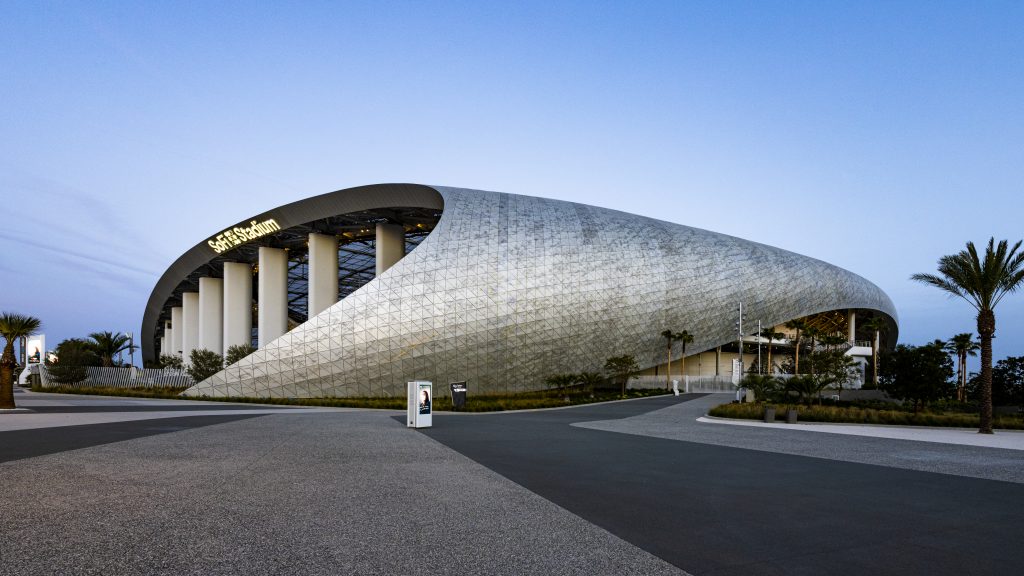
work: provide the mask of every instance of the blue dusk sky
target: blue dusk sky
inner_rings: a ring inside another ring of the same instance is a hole
[[[891,295],[900,314],[901,342],[919,344],[974,329],[974,312],[966,303],[909,280],[913,272],[934,272],[937,259],[975,241],[1024,238],[1024,33],[1024,3],[1018,2],[420,2],[6,2],[0,4],[0,189],[4,218],[0,232],[0,308],[41,317],[49,345],[96,330],[139,331],[143,308],[159,276],[182,252],[231,223],[279,205],[332,190],[383,181],[437,184],[542,196],[602,206],[735,235],[822,259],[867,277]],[[1024,354],[1024,292],[999,304],[995,358]]]

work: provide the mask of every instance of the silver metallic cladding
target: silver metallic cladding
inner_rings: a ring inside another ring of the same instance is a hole
[[[633,354],[644,368],[663,362],[664,342],[659,333],[667,327],[696,335],[687,352],[696,353],[734,340],[735,306],[742,300],[749,319],[769,325],[822,311],[852,308],[880,311],[891,317],[894,341],[896,313],[892,302],[880,289],[863,278],[822,261],[734,237],[611,210],[543,198],[453,188],[437,187],[444,201],[444,211],[434,231],[399,263],[343,300],[231,367],[186,391],[188,395],[293,397],[402,395],[408,379],[432,380],[442,392],[449,381],[468,381],[477,393],[537,389],[548,374],[599,369],[610,355]]]

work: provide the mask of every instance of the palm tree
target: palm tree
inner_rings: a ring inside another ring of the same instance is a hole
[[[661,334],[667,341],[667,359],[666,382],[666,389],[671,388],[671,355],[673,342],[680,337],[680,333],[675,333],[668,329],[666,329]]]
[[[967,376],[966,363],[968,356],[976,357],[980,346],[978,342],[973,340],[973,334],[969,333],[961,333],[953,336],[946,344],[945,349],[948,353],[955,355],[957,359],[958,369],[958,378],[957,395],[958,401],[965,401]]]
[[[878,366],[880,339],[881,332],[887,328],[887,324],[881,316],[874,316],[865,322],[862,326],[873,333],[875,337],[871,339],[872,357],[872,370],[873,368],[872,380],[874,388],[878,389]]]
[[[685,367],[686,349],[686,344],[694,342],[694,337],[688,331],[684,330],[677,334],[677,339],[682,343],[681,368],[682,375],[685,377],[686,371]]]
[[[794,361],[794,375],[799,374],[799,353],[802,333],[807,327],[806,321],[802,319],[795,319],[786,323],[785,327],[796,331],[796,337],[794,341],[795,346]]]
[[[41,321],[35,317],[6,312],[2,312],[0,316],[0,333],[6,341],[0,360],[0,409],[12,409],[16,407],[13,395],[13,369],[17,364],[14,354],[14,342],[19,339],[30,336],[41,328]]]
[[[989,242],[983,258],[979,258],[978,252],[973,242],[967,242],[966,249],[956,254],[941,257],[937,263],[938,275],[918,273],[911,276],[913,280],[928,284],[964,299],[977,310],[977,332],[980,338],[981,362],[981,386],[980,433],[992,434],[992,340],[996,326],[994,308],[1006,295],[1015,291],[1024,285],[1024,252],[1018,252],[1023,242],[1019,241],[1010,248],[1006,240],[1001,240],[997,245],[992,237]]]
[[[784,337],[784,333],[775,332],[774,327],[770,327],[762,330],[760,336],[768,339],[767,361],[768,367],[768,373],[771,374],[772,362],[772,349],[773,341]]]
[[[113,357],[120,352],[128,349],[130,342],[128,336],[122,334],[106,331],[104,332],[97,332],[89,334],[89,338],[92,339],[91,345],[96,354],[100,356],[103,367],[113,367]]]
[[[813,352],[814,354],[817,342],[817,338],[821,335],[821,331],[813,326],[805,326],[803,332],[803,336],[810,338],[810,346],[809,351],[812,355],[810,358],[810,374],[813,376],[815,372]]]

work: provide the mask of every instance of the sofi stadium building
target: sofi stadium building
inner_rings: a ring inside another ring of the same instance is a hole
[[[677,361],[685,355],[687,375],[728,377],[750,365],[752,345],[769,341],[757,333],[757,325],[783,336],[772,336],[776,357],[764,371],[777,370],[796,334],[784,324],[798,318],[821,333],[845,335],[847,354],[866,357],[878,332],[859,329],[869,317],[882,318],[888,342],[897,340],[897,315],[889,296],[866,279],[827,263],[770,246],[696,228],[587,205],[529,196],[425,185],[383,184],[341,190],[281,206],[215,232],[178,258],[156,283],[143,317],[143,356],[152,362],[162,355],[180,355],[187,362],[193,349],[206,349],[222,354],[233,345],[253,345],[256,351],[185,392],[191,395],[275,397],[402,396],[408,380],[428,380],[440,384],[468,381],[476,392],[512,392],[542,389],[551,374],[601,370],[607,357],[633,355],[644,375],[664,377],[671,359],[674,374],[683,369]],[[665,329],[690,333],[694,341],[668,350]],[[745,348],[748,354],[743,366],[737,361]],[[744,330],[737,329],[743,305]]]

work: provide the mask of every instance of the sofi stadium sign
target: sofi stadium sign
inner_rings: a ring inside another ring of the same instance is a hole
[[[237,226],[222,232],[213,238],[209,239],[207,243],[215,252],[219,254],[245,243],[254,240],[272,233],[281,230],[281,226],[273,219],[268,219],[261,222],[253,221],[247,226]]]

